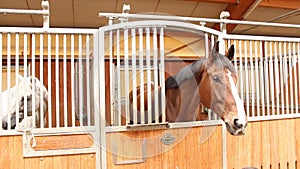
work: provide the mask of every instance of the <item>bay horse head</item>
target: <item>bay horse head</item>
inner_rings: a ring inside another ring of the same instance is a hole
[[[210,108],[211,110],[224,120],[228,131],[233,135],[239,135],[244,134],[247,123],[247,117],[244,109],[244,105],[242,100],[239,96],[237,87],[237,83],[238,77],[235,69],[231,61],[234,56],[234,46],[232,45],[229,49],[225,56],[219,53],[219,43],[217,42],[213,48],[210,56],[202,66],[202,77],[199,86],[200,100],[203,105]]]
[[[247,125],[247,119],[243,102],[239,96],[237,88],[237,83],[238,77],[235,69],[231,61],[234,56],[234,48],[233,44],[225,55],[219,54],[219,43],[217,42],[214,46],[210,55],[208,58],[202,58],[182,68],[176,75],[170,76],[165,80],[166,112],[166,118],[168,122],[175,122],[192,121],[196,120],[199,113],[199,107],[200,103],[209,108],[221,118],[225,122],[228,132],[233,135],[241,135],[245,133],[245,129]],[[148,93],[147,88],[145,83],[144,90],[144,111],[150,113],[154,116],[154,106],[159,106],[160,113],[163,106],[154,104],[154,88],[151,84],[151,97],[152,107],[147,107],[148,102],[146,97]],[[137,103],[137,112],[141,111],[140,98],[141,92],[138,86],[136,99]],[[130,103],[132,104],[133,100],[132,90],[129,94]],[[161,94],[161,88],[159,85],[157,93]]]
[[[196,107],[201,103],[206,107],[211,109],[215,113],[225,122],[228,132],[233,135],[240,135],[244,134],[247,123],[247,119],[243,102],[239,96],[237,88],[237,83],[238,77],[234,67],[231,61],[234,56],[234,48],[233,44],[225,55],[219,54],[219,43],[217,42],[214,46],[210,55],[208,58],[202,58],[188,65],[182,69],[175,75],[168,78],[165,83],[166,87],[167,104],[167,108],[174,112],[179,108],[173,105],[175,105],[179,103],[176,93],[180,92],[181,97],[180,100],[181,107],[176,118],[180,117],[180,114],[184,114],[179,120],[189,121],[196,116],[194,112],[198,110],[192,107]],[[171,114],[169,116],[173,121],[174,119]],[[172,103],[168,105],[168,101]],[[167,111],[167,117],[169,112]]]

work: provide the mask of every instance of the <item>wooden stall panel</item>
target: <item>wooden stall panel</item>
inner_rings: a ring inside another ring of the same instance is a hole
[[[234,137],[227,134],[227,158],[228,168],[233,169],[239,169],[245,167],[254,167],[262,169],[295,169],[298,164],[297,161],[300,157],[299,148],[299,130],[297,126],[299,123],[299,119],[287,119],[283,120],[261,121],[254,122],[250,122],[248,125],[247,130],[245,135],[240,137]]]
[[[83,154],[67,155],[55,156],[37,157],[33,157],[27,158],[23,157],[22,136],[0,136],[0,169],[30,169],[34,168],[39,169],[71,169],[69,168],[76,169],[96,169],[96,155],[93,153]],[[69,144],[72,140],[71,141],[65,144]]]
[[[125,169],[153,168],[157,169],[180,168],[196,168],[215,169],[222,168],[222,130],[221,126],[214,126],[212,127],[200,127],[186,128],[162,130],[136,131],[128,132],[108,133],[107,138],[107,169],[118,169],[120,168]],[[115,156],[117,156],[118,162],[133,160],[132,158],[128,158],[128,155],[136,155],[136,160],[141,158],[143,139],[146,143],[146,158],[144,162],[138,162],[131,164],[116,164],[114,160]],[[161,139],[166,138],[166,134],[174,138],[174,142],[168,145],[162,143]],[[112,150],[112,145],[118,143],[118,152]]]
[[[87,148],[92,147],[94,140],[93,142],[93,138],[91,135],[81,134],[77,134],[75,135],[66,135],[60,136],[62,135],[48,136],[36,136],[35,139],[37,144],[34,148],[35,151],[48,150],[53,150],[68,149],[72,149]]]

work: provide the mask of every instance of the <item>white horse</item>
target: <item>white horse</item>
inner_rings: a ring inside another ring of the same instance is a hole
[[[2,125],[2,129],[6,129],[10,128],[13,129],[18,125],[18,129],[23,129],[35,127],[40,127],[40,119],[45,117],[47,109],[48,105],[48,93],[46,87],[35,77],[29,76],[31,77],[23,77],[18,74],[18,79],[19,83],[13,87],[1,93],[1,105]],[[17,112],[19,114],[19,118],[17,121]],[[10,119],[10,126],[8,126],[8,122]],[[41,113],[44,117],[40,117]],[[25,109],[27,113],[26,116]],[[35,118],[32,116],[35,115]]]

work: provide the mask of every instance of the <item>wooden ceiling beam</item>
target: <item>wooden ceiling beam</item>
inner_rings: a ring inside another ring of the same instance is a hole
[[[257,0],[239,0],[241,1],[237,4],[229,4],[225,10],[226,12],[227,10],[230,14],[230,15],[229,19],[236,20],[242,20],[243,18],[243,17],[248,10],[253,7]],[[228,24],[227,27],[227,32],[230,33],[232,32],[237,25],[232,24]],[[213,27],[214,29],[219,30],[220,30],[220,26],[219,24],[215,24]]]
[[[292,9],[299,9],[300,7],[300,1],[298,0],[262,0],[259,4],[260,7],[270,7],[275,8]],[[243,3],[244,0],[181,0],[184,1],[188,1],[201,2],[218,3],[228,4],[229,5]],[[249,0],[245,0],[247,1]]]
[[[259,5],[259,6],[264,7],[280,8],[285,9],[299,9],[300,7],[300,1],[298,0],[262,0]]]
[[[189,1],[202,2],[217,3],[231,4],[235,4],[239,2],[239,0],[182,0],[185,1]]]

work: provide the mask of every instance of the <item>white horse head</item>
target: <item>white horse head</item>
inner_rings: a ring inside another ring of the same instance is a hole
[[[14,129],[19,122],[19,127],[24,128],[31,127],[35,127],[35,123],[39,127],[40,122],[40,118],[45,118],[40,116],[41,112],[43,113],[43,116],[45,116],[48,104],[48,93],[46,87],[37,78],[32,76],[28,77],[23,77],[19,75],[18,78],[19,83],[14,86],[8,90],[1,93],[2,101],[2,116],[2,126],[5,130],[9,127],[8,124],[9,116],[11,123],[11,128]],[[5,103],[5,100],[9,100],[10,104],[3,104],[3,100]],[[16,120],[17,114],[19,112],[19,120]],[[35,122],[31,120],[35,114]],[[27,112],[27,117],[23,116],[26,114],[25,111]],[[4,107],[7,105],[7,108]]]

